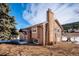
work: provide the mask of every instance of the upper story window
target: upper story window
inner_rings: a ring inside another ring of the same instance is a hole
[[[35,27],[32,28],[32,33],[36,33],[37,32],[37,28]]]
[[[32,31],[32,32],[36,32],[36,29],[35,29],[33,30]]]
[[[22,33],[25,35],[29,34],[28,33],[24,31]]]
[[[54,31],[56,32],[60,32],[60,29],[59,28],[55,28]]]
[[[57,32],[60,32],[60,29],[57,29]]]

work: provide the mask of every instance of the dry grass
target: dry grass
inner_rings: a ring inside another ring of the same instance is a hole
[[[39,46],[25,45],[13,45],[9,44],[11,45],[7,44],[0,44],[0,55],[3,56],[20,56],[18,55],[25,56],[75,56],[73,55],[78,56],[79,56],[79,45],[70,43],[57,43],[56,45],[50,46]]]

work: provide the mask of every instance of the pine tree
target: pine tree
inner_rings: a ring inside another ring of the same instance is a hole
[[[15,24],[16,26],[15,20],[13,16],[8,15],[9,11],[10,11],[9,8],[8,4],[4,3],[0,3],[0,39],[10,39],[12,37],[10,36],[17,35],[16,32],[17,34],[16,29]],[[15,34],[14,35],[14,33],[15,33]]]

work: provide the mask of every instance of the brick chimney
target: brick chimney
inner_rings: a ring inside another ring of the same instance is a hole
[[[50,10],[52,9],[48,9],[47,14],[48,27],[48,44],[54,44],[55,40],[55,36],[54,32],[55,28],[54,24],[55,20],[54,17],[54,13]]]

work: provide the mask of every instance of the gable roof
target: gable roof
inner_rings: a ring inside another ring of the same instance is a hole
[[[45,24],[49,22],[43,22],[41,23],[30,26],[26,28],[23,29],[25,29],[30,28],[36,26],[38,26],[45,23]],[[56,19],[55,21],[62,30],[63,31],[64,30],[62,26],[63,25],[60,25],[59,21]]]
[[[32,28],[30,27],[38,26],[45,23],[46,24],[48,22],[44,22],[37,24],[24,28],[22,29]]]
[[[55,21],[62,30],[63,31],[64,30],[62,26],[62,24],[61,26],[59,22],[56,18]]]

